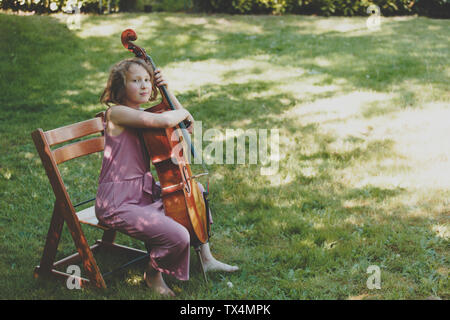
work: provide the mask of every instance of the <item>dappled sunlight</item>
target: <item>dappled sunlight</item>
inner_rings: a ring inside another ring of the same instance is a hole
[[[370,201],[366,199],[352,199],[348,200],[344,200],[342,206],[347,209],[362,208],[366,207],[366,206],[370,205]],[[358,224],[356,218],[357,217],[352,216],[348,218],[345,221],[352,224]],[[363,221],[362,219],[359,223],[362,221]]]
[[[405,193],[397,197],[395,203],[392,203],[390,209],[394,211],[398,210],[399,207],[408,208],[408,212],[405,213],[405,216],[412,219],[419,218],[423,218],[432,219],[429,221],[448,223],[449,219],[449,206],[450,190],[442,190],[429,188],[425,189],[421,188],[416,189],[410,188],[407,193]]]
[[[94,70],[95,67],[89,62],[91,61],[85,61],[81,64],[81,68],[82,67],[87,70],[89,71]]]
[[[81,38],[102,37],[109,37],[114,35],[123,31],[123,25],[117,22],[113,23],[109,21],[105,20],[101,21],[97,20],[92,20],[89,15],[80,14],[75,17],[78,19],[80,28],[73,31]],[[51,16],[55,18],[63,24],[68,24],[69,19],[73,19],[75,15],[71,14],[58,13]],[[136,19],[139,27],[142,23],[143,16],[142,18]],[[112,17],[115,15],[109,15]]]
[[[242,119],[244,120],[239,120],[231,122],[230,125],[231,129],[232,128],[249,127],[253,122],[253,120],[251,119]],[[233,137],[237,137],[237,135],[238,131],[234,131]]]
[[[96,19],[91,21],[87,19],[81,20],[81,29],[77,33],[78,36],[82,38],[99,37],[110,37],[116,35],[120,36],[121,32],[126,29],[145,30],[145,32],[140,32],[138,36],[140,40],[147,39],[156,35],[152,28],[160,24],[156,21],[152,21],[147,15],[135,16],[131,19],[123,19],[117,14],[111,14],[108,18],[113,19],[113,23],[109,20],[100,20]]]
[[[312,34],[318,36],[335,32],[345,36],[353,36],[370,35],[376,32],[368,29],[366,23],[368,17],[353,17],[349,18],[343,17],[302,17],[302,19],[297,19],[289,23],[290,26],[294,26],[298,28],[298,33],[303,34]],[[386,21],[390,20],[382,16],[380,17],[381,27]]]
[[[255,56],[250,59],[238,59],[228,62],[216,59],[211,59],[200,61],[193,61],[173,62],[166,65],[164,71],[167,78],[170,79],[171,87],[176,91],[186,91],[196,89],[203,86],[210,85],[215,85],[219,84],[224,85],[232,83],[239,83],[243,84],[253,80],[259,80],[264,79],[273,81],[280,80],[286,75],[285,73],[291,71],[287,68],[275,67],[275,72],[273,66],[267,61],[262,61]],[[253,69],[259,72],[253,73],[248,71]],[[180,69],[183,69],[183,73],[179,73]]]
[[[125,281],[128,285],[135,286],[141,286],[144,280],[142,275],[131,275],[125,279]]]
[[[276,173],[276,174],[265,176],[266,177],[266,181],[272,186],[280,186],[287,185],[293,182],[293,177],[291,174],[283,175],[285,174]]]
[[[288,21],[287,25],[297,27],[299,34],[313,35],[318,37],[336,33],[343,37],[376,36],[380,34],[387,35],[392,35],[396,33],[392,26],[399,23],[403,23],[418,18],[413,16],[388,17],[380,16],[380,29],[376,29],[372,30],[367,27],[367,17],[302,17],[302,19],[296,19],[292,21]]]
[[[84,106],[83,105],[82,110],[83,110],[90,113],[95,114],[98,112],[99,108],[98,104],[89,104]]]
[[[172,62],[165,66],[164,71],[165,76],[170,82],[170,86],[174,92],[180,92],[197,89],[202,86],[210,84],[218,84],[221,80],[221,73],[225,73],[229,67],[214,59],[209,60],[205,61],[185,62],[187,61],[179,62]],[[183,73],[178,72],[182,67]]]
[[[359,31],[361,30],[368,31],[366,24],[367,18],[361,18],[357,19],[351,18],[341,18],[332,17],[325,19],[319,19],[315,24],[314,22],[315,29],[321,32],[330,32],[334,31],[338,32],[345,33],[352,31]]]
[[[320,222],[314,222],[312,225],[313,228],[317,230],[325,230],[327,227],[324,223]]]
[[[240,84],[244,85],[252,81],[269,81],[274,83],[273,90],[254,92],[249,91],[244,97],[250,99],[267,97],[273,95],[273,91],[282,92],[298,99],[307,99],[313,94],[331,93],[339,90],[341,85],[324,85],[317,84],[317,81],[324,77],[323,75],[314,76],[305,78],[304,75],[308,71],[301,68],[292,68],[288,66],[272,65],[265,56],[255,56],[251,58],[236,59],[231,62],[228,62],[215,59],[210,59],[202,61],[187,61],[170,63],[164,67],[164,71],[171,84],[172,89],[176,92],[180,92],[194,90],[207,85],[215,85]],[[183,68],[183,73],[178,72]]]
[[[290,81],[288,83],[278,84],[277,89],[291,95],[297,99],[306,100],[310,100],[314,95],[327,94],[334,94],[340,90],[340,86],[336,85],[321,85],[317,84],[318,80],[324,79],[324,76],[305,78],[301,78],[302,71],[298,71],[295,75],[295,70],[291,70],[289,77]],[[293,111],[296,112],[296,110]]]
[[[231,33],[242,32],[244,31],[249,34],[260,34],[264,33],[263,28],[253,21],[245,22],[240,19],[237,20],[232,18],[232,16],[229,18],[207,19],[200,17],[196,17],[179,19],[176,16],[170,19],[171,22],[177,25],[184,26],[203,26],[207,30],[212,30],[216,32],[225,33]]]
[[[112,36],[118,32],[121,32],[117,25],[111,24],[107,24],[95,25],[87,24],[85,23],[81,29],[78,33],[78,34],[81,38],[102,37],[107,37]]]
[[[450,238],[450,229],[449,225],[443,225],[437,224],[439,225],[433,225],[432,227],[432,231],[434,231],[438,237],[447,240]]]
[[[54,102],[61,105],[73,105],[72,100],[71,100],[66,97],[62,97],[58,99]]]
[[[67,91],[63,94],[67,96],[72,96],[80,94],[80,90],[65,90]]]
[[[330,17],[326,18],[312,17],[306,16],[299,19],[293,19],[293,21],[288,21],[289,25],[297,27],[299,33],[315,34],[319,34],[332,31],[340,32],[344,32],[355,31],[362,29],[367,29],[366,24],[366,19],[362,18],[344,18]]]
[[[300,174],[304,176],[305,177],[309,178],[313,178],[313,177],[317,176],[318,172],[317,167],[309,166],[301,168],[300,169]]]
[[[355,91],[350,93],[329,98],[319,99],[311,103],[298,105],[296,107],[285,112],[282,116],[289,118],[297,118],[300,123],[304,124],[317,123],[321,123],[321,129],[325,126],[334,126],[326,122],[342,120],[345,123],[350,118],[360,115],[362,109],[369,103],[379,100],[385,100],[391,97],[387,94],[377,93],[375,92]],[[347,135],[349,130],[353,130],[354,124],[350,126],[345,124],[337,124],[336,132],[343,130],[347,131]]]
[[[278,230],[280,230],[285,228],[289,225],[288,224],[286,221],[282,221],[274,219],[273,220],[272,218],[271,223],[273,226],[274,227]]]
[[[316,246],[316,245],[313,241],[309,239],[304,239],[306,240],[301,240],[299,243],[301,247],[311,248],[315,248]]]
[[[385,120],[379,119],[373,130],[372,137],[376,139],[392,139],[395,143],[393,148],[393,152],[401,156],[408,165],[414,169],[405,174],[401,174],[388,178],[389,180],[396,179],[401,182],[403,186],[417,188],[442,188],[446,189],[450,188],[450,138],[450,127],[447,120],[450,119],[450,110],[446,104],[440,103],[436,104],[430,104],[422,109],[405,109],[404,111],[396,113],[395,117],[386,122]],[[382,184],[384,179],[379,179],[377,182]]]
[[[329,60],[322,57],[317,57],[313,60],[315,64],[321,67],[328,67],[335,63],[334,62]]]
[[[430,188],[437,189],[450,187],[450,140],[443,137],[450,137],[450,128],[447,123],[450,118],[450,109],[443,103],[437,103],[424,105],[419,109],[405,108],[389,113],[387,118],[383,113],[368,119],[362,116],[368,105],[377,102],[381,104],[392,105],[395,94],[356,91],[351,93],[323,99],[319,99],[309,104],[301,104],[284,113],[283,117],[296,120],[303,125],[318,124],[317,131],[333,138],[326,145],[326,150],[335,153],[347,153],[358,148],[366,148],[370,143],[380,141],[392,141],[392,147],[391,152],[395,159],[381,159],[377,158],[360,163],[356,163],[341,170],[341,180],[356,187],[362,187],[366,185],[412,188]]]
[[[183,16],[182,19],[180,16],[174,15],[175,16],[170,16],[164,17],[164,20],[170,23],[171,24],[176,25],[182,27],[188,27],[193,25],[196,26],[202,25],[206,25],[209,23],[209,19],[205,17],[198,17],[194,16],[190,17]]]

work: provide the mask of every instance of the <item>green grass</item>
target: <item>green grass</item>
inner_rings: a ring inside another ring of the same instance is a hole
[[[422,299],[432,296],[448,299],[450,166],[449,161],[449,72],[448,21],[414,17],[382,19],[381,31],[367,30],[364,18],[327,18],[296,16],[246,16],[169,14],[157,13],[82,17],[81,30],[69,30],[65,23],[66,16],[21,16],[0,14],[1,43],[0,60],[0,140],[1,146],[0,171],[0,272],[0,299],[158,299],[143,284],[142,273],[145,266],[139,265],[107,281],[108,290],[67,290],[64,285],[32,278],[33,270],[40,259],[55,199],[29,134],[36,128],[47,130],[92,117],[103,108],[98,101],[112,63],[130,56],[120,44],[120,32],[133,25],[138,34],[138,44],[147,49],[168,79],[172,90],[198,121],[203,121],[203,129],[280,129],[280,156],[278,173],[270,176],[260,175],[260,165],[211,165],[211,199],[214,216],[212,251],[219,259],[241,266],[236,274],[211,274],[209,285],[203,283],[196,259],[191,259],[191,280],[185,283],[168,278],[179,299]],[[93,154],[91,161],[75,163],[60,170],[73,173],[65,178],[71,195],[80,201],[95,195],[101,157]],[[369,290],[366,285],[370,264],[381,268],[381,290]],[[69,233],[65,228],[58,258],[75,252]],[[101,267],[108,269],[119,261],[102,255],[97,258]],[[119,235],[118,242],[143,247],[141,242]],[[90,242],[100,237],[100,231],[84,228]]]

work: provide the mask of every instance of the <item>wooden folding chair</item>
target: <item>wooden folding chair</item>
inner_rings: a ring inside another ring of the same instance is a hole
[[[116,231],[100,225],[96,218],[94,206],[77,212],[75,208],[80,205],[96,199],[87,200],[77,205],[73,205],[61,176],[58,165],[64,162],[93,153],[103,151],[104,147],[103,117],[105,113],[99,113],[95,118],[44,132],[41,128],[31,133],[35,145],[41,159],[56,198],[50,225],[40,265],[36,267],[34,273],[35,277],[42,276],[53,276],[64,279],[75,276],[55,269],[57,268],[82,262],[85,277],[75,277],[81,286],[90,285],[106,289],[104,278],[100,271],[93,254],[97,250],[104,247],[116,249],[122,253],[127,252],[137,253],[141,256],[131,262],[148,257],[147,252],[114,243],[116,235]],[[63,259],[55,262],[57,250],[64,222],[66,223],[78,252]],[[89,246],[80,224],[86,224],[103,230],[102,240],[97,240],[94,245]],[[52,147],[75,139],[78,141],[51,150]],[[86,137],[98,133],[93,137]],[[84,140],[77,140],[84,137]],[[130,262],[123,266],[128,266]]]

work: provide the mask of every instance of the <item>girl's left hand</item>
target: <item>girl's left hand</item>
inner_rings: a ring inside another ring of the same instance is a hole
[[[154,70],[155,79],[155,83],[157,87],[161,87],[164,86],[167,88],[168,88],[168,84],[163,75],[161,71],[162,70],[158,68]],[[190,125],[186,128],[188,132],[188,133],[192,134],[194,129],[194,124],[193,126],[194,120],[191,115],[189,120],[188,118]]]
[[[166,88],[168,87],[168,83],[167,82],[162,74],[161,69],[157,68],[154,73],[155,75],[155,83],[157,87],[160,87],[165,86]]]
[[[189,121],[189,126],[186,128],[189,134],[192,134],[194,129],[194,126],[192,121]]]

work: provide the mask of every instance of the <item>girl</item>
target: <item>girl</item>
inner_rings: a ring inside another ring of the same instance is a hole
[[[150,262],[144,275],[145,282],[150,288],[163,295],[175,296],[173,292],[163,280],[162,273],[170,274],[180,280],[189,280],[190,235],[186,228],[164,214],[163,202],[160,196],[161,189],[154,180],[149,170],[149,164],[138,134],[140,128],[164,128],[173,127],[185,120],[192,122],[188,130],[191,134],[194,120],[188,111],[184,109],[175,96],[168,93],[177,110],[157,114],[141,111],[140,105],[156,99],[157,87],[168,85],[159,69],[154,71],[143,59],[132,58],[121,61],[113,66],[105,89],[100,100],[109,107],[105,113],[105,147],[95,207],[97,218],[102,224],[144,241],[150,256]],[[218,261],[211,255],[208,242],[201,246],[201,256],[204,263],[205,271],[237,271],[238,267],[225,264]]]

